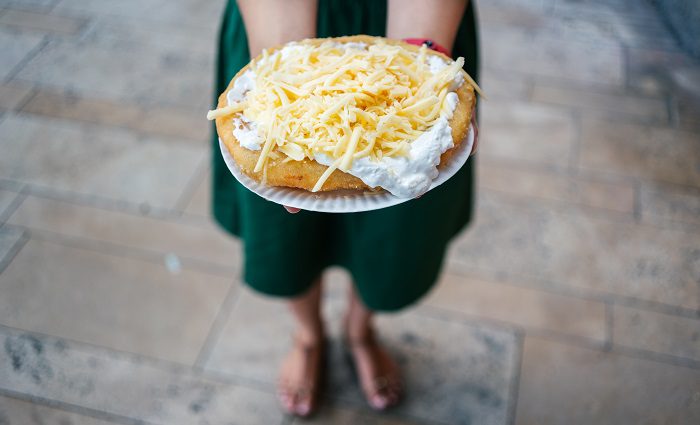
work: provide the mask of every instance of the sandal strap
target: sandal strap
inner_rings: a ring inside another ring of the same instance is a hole
[[[376,334],[373,328],[369,328],[366,335],[361,338],[352,338],[348,335],[345,335],[345,339],[347,344],[350,348],[369,347],[376,347],[378,344]]]

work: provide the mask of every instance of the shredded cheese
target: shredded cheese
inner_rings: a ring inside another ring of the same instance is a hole
[[[208,119],[240,113],[249,121],[255,121],[260,137],[264,142],[254,172],[264,171],[268,160],[280,152],[290,160],[314,159],[316,154],[328,155],[333,161],[317,182],[313,191],[320,190],[335,169],[349,171],[355,159],[369,156],[372,160],[408,154],[410,143],[433,125],[440,117],[453,112],[445,104],[446,93],[462,68],[465,59],[459,58],[433,75],[426,61],[427,52],[424,45],[417,53],[381,42],[368,46],[347,46],[329,41],[317,46],[301,43],[284,53],[264,51],[262,57],[250,66],[256,76],[255,87],[248,91],[241,102],[209,112]],[[480,92],[471,78],[466,80]]]

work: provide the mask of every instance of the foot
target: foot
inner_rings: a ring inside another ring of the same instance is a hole
[[[324,346],[323,339],[319,337],[313,340],[297,338],[294,341],[292,349],[284,360],[281,370],[278,389],[280,401],[285,411],[289,414],[305,417],[313,413],[317,406],[319,395],[324,357]]]
[[[348,343],[360,384],[366,399],[372,408],[379,410],[384,410],[399,403],[402,393],[402,389],[398,365],[384,348],[379,345],[373,331],[369,329],[360,337],[350,336]]]

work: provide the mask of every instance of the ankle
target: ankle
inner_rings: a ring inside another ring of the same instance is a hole
[[[323,340],[324,336],[323,326],[320,324],[313,327],[304,328],[300,328],[294,333],[294,337],[302,344],[311,346],[319,344]]]
[[[354,322],[351,320],[346,320],[345,333],[350,342],[356,341],[354,342],[366,341],[374,336],[374,329],[371,321]]]

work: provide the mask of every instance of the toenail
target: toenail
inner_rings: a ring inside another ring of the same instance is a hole
[[[374,408],[381,409],[387,406],[387,400],[383,397],[379,395],[375,395],[372,399],[372,404]]]
[[[297,413],[303,415],[305,415],[309,413],[310,407],[309,403],[303,403],[297,406]]]

